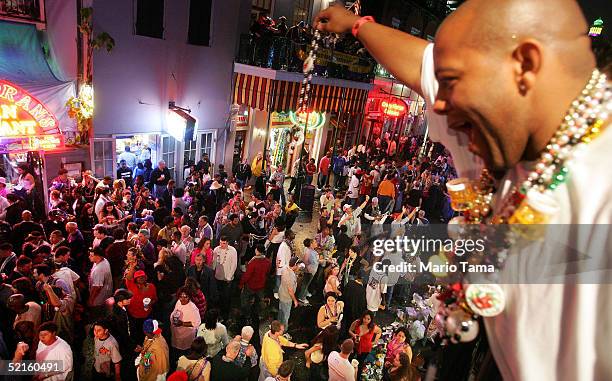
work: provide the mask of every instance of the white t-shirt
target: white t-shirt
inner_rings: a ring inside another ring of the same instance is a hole
[[[340,355],[337,351],[332,351],[328,357],[329,381],[355,381],[355,369],[349,360],[342,357]]]
[[[564,226],[576,230],[577,224],[590,225],[590,234],[571,235],[553,232],[559,242],[554,251],[547,247],[510,254],[502,274],[502,287],[506,300],[506,307],[499,316],[484,319],[491,349],[503,379],[523,381],[528,380],[566,380],[579,381],[612,379],[612,359],[609,354],[610,333],[606,326],[612,319],[612,304],[604,302],[612,298],[612,285],[601,282],[592,282],[588,284],[566,285],[546,278],[554,265],[574,263],[575,267],[582,264],[575,260],[576,253],[590,253],[590,276],[609,276],[607,255],[594,256],[601,248],[602,243],[609,245],[610,227],[612,212],[612,182],[609,178],[612,140],[612,129],[608,127],[603,133],[589,144],[581,154],[569,163],[569,178],[551,194],[559,207],[557,215],[552,217],[548,224],[574,224]],[[467,151],[468,138],[447,129],[445,117],[429,113],[430,137],[443,143],[450,151],[459,175],[477,178],[480,170],[474,165],[474,155]],[[431,110],[438,86],[434,76],[433,57],[433,44],[426,48],[423,60],[421,83],[428,109]],[[531,167],[526,163],[520,163],[507,174],[499,189],[502,197],[516,184],[525,179]],[[539,278],[536,284],[511,284],[506,280],[518,277],[529,279]]]
[[[523,380],[612,380],[612,359],[609,354],[610,333],[606,326],[612,319],[612,305],[604,301],[612,299],[612,285],[595,279],[603,275],[609,279],[610,230],[612,182],[609,177],[610,149],[612,142],[612,129],[608,128],[582,151],[582,155],[569,162],[569,179],[551,194],[559,206],[559,213],[549,222],[555,224],[550,233],[554,238],[547,238],[544,245],[555,240],[555,247],[546,246],[509,254],[501,280],[506,279],[538,279],[538,284],[502,284],[506,299],[506,307],[503,313],[493,318],[486,318],[485,323],[492,352],[504,379]],[[589,284],[568,285],[552,279],[551,273],[557,275],[559,266],[570,266],[569,273],[589,277]],[[528,175],[529,166],[520,164],[507,174],[499,190],[505,191]],[[562,228],[567,230],[566,234],[560,233]]]
[[[65,380],[69,372],[72,371],[73,365],[73,354],[69,345],[62,338],[58,337],[52,345],[48,346],[41,342],[38,343],[36,354],[36,362],[49,361],[62,361],[63,365],[63,372],[61,373],[45,379],[45,381],[61,381]]]
[[[368,283],[366,287],[366,295],[367,309],[373,312],[377,312],[382,301],[382,294],[386,293],[388,278],[385,274],[375,273],[377,272],[372,271],[369,278]]]
[[[119,346],[115,338],[110,334],[109,337],[104,340],[94,339],[94,366],[97,372],[106,375],[107,377],[114,374],[114,364],[118,363],[122,360],[122,356],[120,355]]]
[[[70,292],[71,297],[75,300],[77,299],[76,291],[74,286],[74,282],[75,282],[80,278],[78,274],[69,268],[67,267],[62,267],[52,275],[55,277],[63,280],[66,284]]]
[[[276,262],[276,275],[281,276],[284,270],[288,265],[292,255],[290,246],[286,242],[282,242],[279,247],[277,254]]]
[[[103,258],[98,264],[94,263],[90,275],[89,280],[90,288],[92,287],[101,286],[102,288],[100,292],[96,298],[93,303],[96,307],[104,304],[105,300],[113,295],[113,283],[110,265],[107,259]]]
[[[171,343],[172,347],[182,350],[186,350],[190,348],[191,344],[195,338],[199,325],[200,327],[201,321],[199,311],[196,305],[191,301],[184,306],[180,301],[177,301],[174,309],[170,316],[172,338]],[[173,323],[173,319],[175,316],[183,322],[192,322],[192,327],[175,326]]]
[[[358,178],[354,175],[351,178],[349,185],[348,192],[348,197],[352,199],[355,199],[359,197],[359,192],[360,182]]]

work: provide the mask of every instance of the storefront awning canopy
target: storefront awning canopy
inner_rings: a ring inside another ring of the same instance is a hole
[[[260,110],[282,112],[294,111],[297,109],[301,83],[277,80],[241,73],[236,74],[232,103],[246,105]],[[341,111],[353,114],[363,112],[368,95],[368,90],[325,85],[312,85],[311,111],[336,113]]]
[[[20,127],[13,127],[12,119],[10,135],[4,137],[0,150],[13,152],[17,150],[50,150],[59,148],[60,142],[68,131],[76,131],[76,122],[67,115],[66,101],[76,93],[74,81],[61,81],[56,74],[57,68],[49,57],[49,48],[41,34],[34,25],[0,21],[0,80],[2,80],[0,91],[5,92],[2,103],[7,107],[17,106],[17,118],[14,118],[14,110],[5,109],[6,115],[23,122]],[[27,134],[20,133],[24,129],[23,125],[33,121],[39,122],[37,126],[27,130]],[[47,113],[52,119],[46,118]],[[4,131],[8,131],[6,124]]]

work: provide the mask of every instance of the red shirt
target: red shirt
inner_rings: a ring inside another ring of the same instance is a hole
[[[264,289],[269,271],[271,266],[271,260],[265,257],[255,257],[250,260],[247,266],[245,274],[241,277],[240,281],[240,285],[241,289],[245,284],[252,291],[259,291]]]
[[[319,169],[321,174],[327,176],[329,173],[329,169],[331,161],[329,157],[325,156],[321,159],[319,166]]]
[[[306,167],[306,171],[307,175],[312,176],[316,171],[316,165],[313,163],[308,163]]]
[[[373,345],[373,339],[376,333],[374,333],[376,325],[371,329],[360,337],[360,325],[358,322],[355,331],[355,332],[359,338],[357,353],[360,354],[367,353],[371,352]]]
[[[125,281],[127,289],[133,293],[133,296],[130,303],[127,307],[127,310],[130,315],[135,318],[142,319],[147,318],[151,313],[154,305],[157,301],[157,295],[155,286],[151,283],[147,283],[147,286],[141,291],[133,279],[131,280],[126,279]],[[143,300],[145,298],[150,298],[151,302],[148,307],[148,311],[144,309]]]

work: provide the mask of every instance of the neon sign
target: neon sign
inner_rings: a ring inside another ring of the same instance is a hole
[[[306,119],[308,116],[307,131],[315,130],[321,127],[325,124],[325,117],[324,113],[316,112],[309,112],[311,113],[303,112],[298,113],[294,112],[290,112],[289,117],[290,121],[295,125],[303,129],[306,124]]]
[[[53,150],[63,147],[63,137],[59,129],[59,124],[55,116],[40,102],[23,89],[5,80],[0,80],[0,138],[2,142],[0,150],[8,150],[12,153],[20,151],[43,150]]]
[[[604,24],[602,19],[598,19],[596,20],[595,20],[589,31],[589,36],[593,37],[597,37],[601,35],[603,30],[603,26]]]
[[[380,107],[381,112],[388,116],[393,117],[400,117],[406,114],[407,110],[406,104],[402,101],[398,99],[392,99],[388,101],[386,100],[381,102]]]

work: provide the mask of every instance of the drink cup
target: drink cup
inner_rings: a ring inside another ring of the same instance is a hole
[[[450,181],[446,184],[449,195],[451,199],[451,206],[454,210],[459,211],[464,211],[468,209],[472,206],[475,196],[472,183],[469,179],[465,178],[458,178]]]

